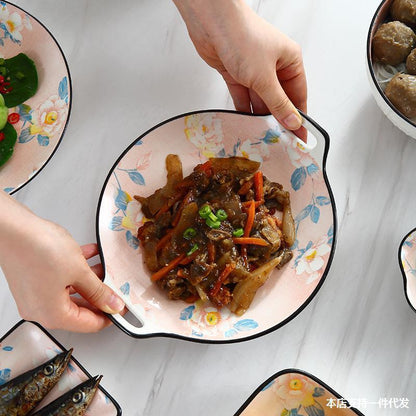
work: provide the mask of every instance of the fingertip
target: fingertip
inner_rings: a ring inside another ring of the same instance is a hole
[[[97,255],[98,253],[98,245],[95,243],[91,243],[83,245],[80,247],[84,257],[88,260],[89,259]]]
[[[295,111],[284,117],[281,121],[284,127],[290,130],[294,131],[299,129],[302,127],[302,123],[303,121],[301,115],[296,111]]]
[[[124,310],[125,306],[124,302],[118,295],[113,292],[108,299],[108,302],[101,308],[103,312],[105,312],[111,314],[115,314],[120,313]]]

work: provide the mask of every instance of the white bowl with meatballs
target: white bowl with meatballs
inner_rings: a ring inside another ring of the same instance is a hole
[[[416,139],[416,0],[383,0],[379,6],[372,20],[368,34],[367,47],[367,68],[372,92],[378,105],[389,119],[406,134]]]

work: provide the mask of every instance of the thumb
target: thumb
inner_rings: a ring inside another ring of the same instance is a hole
[[[260,80],[260,81],[253,85],[253,90],[258,94],[274,117],[286,128],[290,130],[296,130],[300,128],[302,124],[302,117],[288,97],[280,84],[275,72],[272,71],[271,75]]]
[[[110,288],[105,284],[92,272],[91,272],[83,276],[83,279],[78,281],[73,285],[75,290],[85,299],[91,304],[106,313],[112,314],[121,312],[125,305],[122,299]]]

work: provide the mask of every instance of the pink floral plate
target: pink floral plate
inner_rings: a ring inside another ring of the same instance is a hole
[[[20,8],[6,1],[0,1],[0,58],[10,58],[20,53],[24,53],[35,62],[38,74],[38,89],[35,95],[24,103],[14,108],[9,109],[9,113],[19,113],[20,121],[14,125],[17,131],[17,140],[12,157],[0,168],[0,188],[11,195],[27,183],[41,170],[54,154],[61,140],[68,121],[71,107],[71,82],[68,66],[64,55],[56,40],[44,25],[35,18]]]
[[[353,407],[353,402],[350,403],[323,382],[314,376],[305,372],[295,369],[288,369],[277,373],[271,377],[260,386],[256,390],[237,412],[234,416],[331,416],[346,416],[363,415],[360,411]],[[361,404],[357,400],[357,405]]]
[[[335,204],[325,172],[325,165],[329,144],[329,137],[317,124],[305,116],[304,125],[309,133],[307,146],[292,133],[284,130],[272,116],[257,116],[222,110],[210,110],[181,115],[163,122],[146,132],[131,144],[117,160],[107,177],[99,199],[96,228],[102,263],[105,267],[105,283],[114,289],[124,300],[135,321],[131,322],[125,317],[118,315],[111,316],[116,325],[133,337],[167,336],[202,342],[236,342],[256,337],[282,326],[303,310],[319,290],[328,272],[334,252],[336,227]],[[172,301],[150,280],[150,276],[143,263],[142,253],[136,236],[138,228],[144,221],[140,205],[133,197],[136,193],[146,197],[166,183],[165,158],[171,153],[180,155],[185,175],[190,173],[194,166],[212,157],[244,156],[261,162],[261,169],[268,178],[281,184],[291,193],[291,203],[298,236],[293,247],[294,258],[281,271],[275,270],[265,285],[261,287],[248,311],[241,317],[234,315],[225,307],[220,309],[198,301],[191,305],[181,301]]]
[[[22,320],[11,329],[0,339],[0,385],[29,370],[47,361],[57,354],[67,349],[56,340],[38,323]],[[79,362],[72,356],[68,366],[59,381],[39,405],[37,409],[43,407],[72,388],[91,377],[91,376]],[[86,413],[87,416],[120,416],[122,413],[121,409],[117,402],[99,385],[99,389],[95,395]]]
[[[411,308],[416,312],[416,227],[406,235],[403,239],[399,247],[399,263],[403,278],[405,295],[408,302]]]

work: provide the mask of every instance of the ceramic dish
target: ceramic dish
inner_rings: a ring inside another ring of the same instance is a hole
[[[412,309],[416,312],[416,227],[406,235],[403,239],[399,247],[399,263],[403,278],[405,295],[408,302]]]
[[[388,17],[390,5],[392,4],[393,0],[383,0],[376,11],[371,22],[367,38],[367,73],[372,93],[378,106],[379,106],[388,119],[397,127],[409,136],[416,139],[416,124],[406,117],[396,109],[386,96],[378,81],[377,80],[373,66],[372,51],[372,40],[378,28]]]
[[[34,17],[18,7],[7,2],[0,1],[0,57],[9,58],[22,52],[34,61],[38,72],[38,89],[35,95],[22,105],[10,109],[8,113],[15,112],[20,113],[20,121],[14,125],[17,131],[17,140],[12,157],[0,168],[0,188],[11,194],[18,190],[36,175],[51,158],[60,142],[69,118],[71,106],[71,84],[68,66],[62,51],[55,39],[45,26]]]
[[[24,372],[41,364],[66,349],[42,327],[37,323],[22,320],[17,324],[0,339],[0,385]],[[72,356],[67,369],[57,384],[37,407],[39,409],[77,385],[92,377],[79,362]],[[119,404],[100,386],[87,411],[86,415],[91,416],[120,416],[122,413]]]
[[[169,336],[204,342],[232,342],[255,337],[273,330],[285,324],[302,310],[319,290],[328,272],[334,251],[336,226],[335,205],[325,172],[325,165],[329,144],[329,136],[308,117],[303,125],[309,130],[308,147],[291,133],[284,131],[272,116],[254,116],[231,111],[212,110],[181,115],[161,123],[135,140],[118,159],[108,175],[99,198],[96,228],[102,263],[105,267],[105,282],[122,296],[131,313],[140,321],[141,325],[134,325],[118,314],[111,316],[115,323],[130,335],[138,337]],[[231,314],[227,308],[218,309],[209,304],[196,303],[191,305],[181,301],[172,301],[152,282],[144,264],[136,233],[144,219],[138,202],[132,198],[136,194],[147,196],[166,183],[165,158],[169,153],[180,154],[185,176],[189,174],[194,166],[210,157],[245,156],[261,162],[261,169],[269,179],[277,181],[290,191],[292,210],[297,230],[297,239],[293,247],[293,260],[280,271],[275,270],[272,276],[258,292],[248,311],[241,317]]]
[[[237,412],[234,416],[269,416],[282,415],[293,416],[297,415],[320,416],[344,416],[363,415],[360,411],[352,407],[350,404],[331,388],[320,380],[312,375],[302,371],[294,369],[288,369],[277,373],[271,377],[260,386],[257,389]]]

